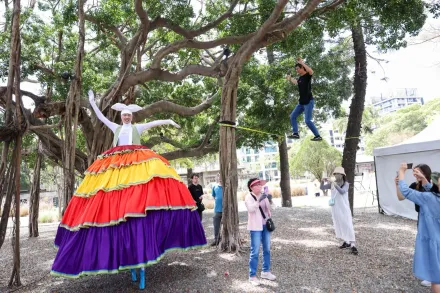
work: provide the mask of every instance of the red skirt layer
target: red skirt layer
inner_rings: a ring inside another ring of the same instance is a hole
[[[156,177],[146,183],[132,186],[124,189],[107,192],[100,190],[93,197],[87,198],[74,196],[70,202],[62,219],[60,225],[70,230],[77,230],[81,228],[92,226],[108,226],[117,224],[125,220],[126,217],[136,217],[145,216],[147,210],[170,209],[196,209],[195,203],[187,187],[181,182],[174,179]]]

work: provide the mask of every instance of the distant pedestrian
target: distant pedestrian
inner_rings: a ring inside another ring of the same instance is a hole
[[[221,178],[222,177],[218,176],[218,184],[215,184],[212,189],[212,196],[213,196],[215,200],[214,205],[214,215],[213,219],[214,233],[214,240],[211,244],[211,246],[215,246],[218,245],[220,238],[219,236],[220,232],[220,228],[222,217],[222,208],[223,190]]]
[[[202,186],[199,183],[199,176],[196,174],[192,174],[191,178],[192,182],[189,186],[188,188],[197,206],[197,211],[199,214],[201,222],[202,220],[202,212],[204,211],[205,207],[202,202],[203,198],[203,194],[204,194]]]
[[[355,236],[352,217],[348,197],[349,184],[346,180],[346,175],[343,167],[336,167],[333,173],[335,177],[335,181],[329,179],[329,183],[325,184],[323,179],[321,183],[321,189],[331,189],[331,198],[329,202],[331,209],[332,216],[336,237],[344,241],[342,245],[338,248],[344,249],[349,248],[352,254],[357,255],[358,251],[355,245]]]

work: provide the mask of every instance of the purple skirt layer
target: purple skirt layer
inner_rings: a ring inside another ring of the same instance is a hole
[[[138,218],[128,218],[127,222],[123,222],[118,225],[103,227],[92,227],[73,232],[61,227],[58,228],[55,244],[59,249],[54,261],[51,273],[53,275],[76,278],[82,275],[88,275],[112,273],[116,273],[121,270],[142,267],[156,263],[167,250],[176,249],[184,249],[206,245],[206,237],[198,213],[186,210],[166,210],[148,211],[147,216]]]

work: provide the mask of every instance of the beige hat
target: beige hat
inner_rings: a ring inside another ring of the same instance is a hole
[[[345,171],[343,167],[336,167],[333,173],[334,174],[341,174],[346,176]]]

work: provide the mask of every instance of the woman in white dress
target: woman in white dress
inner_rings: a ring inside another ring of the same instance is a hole
[[[335,237],[344,241],[340,247],[341,249],[350,248],[352,254],[358,255],[358,251],[355,245],[355,234],[354,232],[352,216],[349,204],[348,195],[349,184],[346,180],[346,175],[343,167],[336,167],[333,173],[335,180],[329,180],[328,184],[321,181],[321,190],[331,189],[331,198],[329,202],[331,206],[332,217],[336,236]]]

